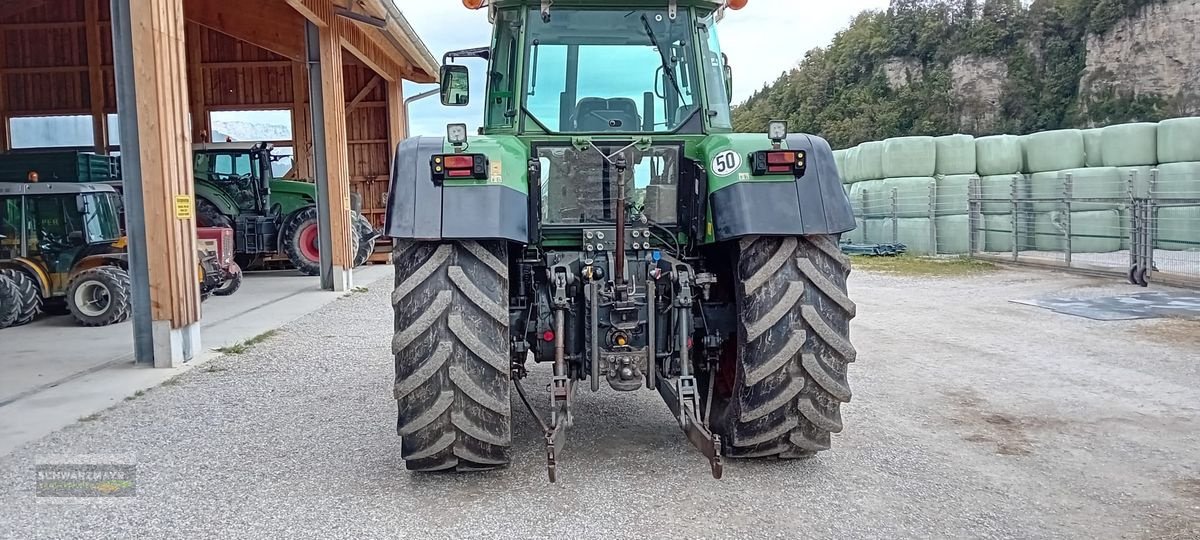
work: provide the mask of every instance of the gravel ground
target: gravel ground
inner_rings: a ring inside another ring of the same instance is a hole
[[[403,470],[394,425],[391,383],[389,283],[384,281],[302,319],[244,354],[226,357],[0,459],[0,536],[19,538],[320,537],[494,538],[498,537],[945,538],[1198,538],[1200,528],[1200,326],[1184,321],[1095,322],[1007,301],[1044,295],[1134,292],[1112,281],[1007,269],[981,278],[913,278],[858,272],[850,283],[860,311],[853,330],[860,353],[851,373],[855,400],[843,409],[846,431],[834,439],[835,450],[806,461],[726,464],[725,480],[713,481],[702,458],[691,449],[656,394],[580,393],[576,424],[560,457],[560,483],[546,484],[541,436],[514,397],[515,464],[505,471],[464,475],[416,475]],[[136,458],[138,483],[134,498],[62,503],[33,497],[33,464],[51,455],[122,454]],[[529,388],[541,388],[549,381],[544,370],[535,370]]]

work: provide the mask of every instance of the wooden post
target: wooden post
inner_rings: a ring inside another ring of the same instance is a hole
[[[211,142],[210,121],[205,102],[205,89],[209,80],[205,71],[202,67],[201,35],[204,29],[198,24],[193,22],[188,22],[186,28],[187,46],[187,77],[189,92],[189,106],[192,141],[199,143]]]
[[[104,154],[108,153],[109,140],[104,96],[105,80],[102,69],[101,48],[101,28],[99,18],[99,0],[84,0],[85,5],[87,60],[88,64],[90,112],[93,118],[93,132],[94,148],[97,153]]]
[[[322,101],[320,110],[316,110],[317,104],[312,102],[314,121],[323,125],[323,140],[313,142],[324,145],[326,158],[323,171],[318,171],[318,176],[324,175],[328,183],[327,191],[329,214],[329,243],[333,268],[333,290],[342,291],[352,288],[353,255],[350,251],[350,193],[343,68],[341,40],[337,33],[336,25],[318,26],[318,41],[321,70],[321,85]]]
[[[314,169],[311,159],[312,133],[310,122],[310,115],[307,102],[308,85],[307,70],[305,64],[300,62],[293,62],[291,67],[292,73],[292,81],[293,101],[292,110],[294,150],[294,177],[313,179]]]
[[[389,146],[389,154],[394,153],[397,147],[408,135],[405,131],[406,119],[402,79],[393,81],[389,81],[387,85],[387,98]]]
[[[173,367],[192,358],[200,348],[198,266],[195,237],[193,177],[189,128],[183,0],[112,0],[114,55],[121,130],[122,153],[129,236],[130,271],[133,288],[135,351],[138,362],[152,362],[155,367]]]

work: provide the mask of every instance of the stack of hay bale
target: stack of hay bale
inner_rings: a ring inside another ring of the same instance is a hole
[[[1200,117],[1164,120],[1158,124],[1156,143],[1157,167],[1158,171],[1152,194],[1147,186],[1147,195],[1168,205],[1172,200],[1189,199],[1200,199]],[[1174,206],[1159,209],[1156,218],[1158,248],[1172,250],[1200,250],[1200,206]]]
[[[1118,210],[1120,199],[1126,195],[1125,184],[1116,166],[1086,167],[1087,159],[1083,132],[1079,130],[1056,130],[1027,135],[1021,138],[1025,170],[1028,174],[1028,197],[1042,200],[1029,203],[1033,248],[1042,251],[1062,251],[1066,249],[1065,235],[1068,217],[1070,221],[1072,252],[1097,253],[1117,251],[1121,246],[1122,232]],[[1065,198],[1069,176],[1070,180],[1071,198],[1107,199],[1103,201],[1072,202],[1069,208],[1060,201],[1044,200]],[[1126,132],[1109,134],[1107,127],[1101,138],[1123,139],[1130,135]],[[1101,154],[1105,147],[1102,143]]]
[[[999,200],[982,204],[982,249],[991,252],[1011,252],[1015,238],[1019,250],[1064,251],[1069,217],[1073,253],[1105,253],[1129,248],[1131,199],[1157,199],[1157,247],[1165,249],[1200,249],[1200,205],[1161,206],[1180,199],[1200,200],[1200,117],[1167,120],[1160,123],[1133,123],[1086,130],[1057,130],[1021,136],[999,135],[976,138],[966,135],[935,137],[903,137],[871,142],[834,153],[860,227],[847,237],[860,243],[904,242],[913,253],[965,253],[969,251],[969,185],[977,175],[982,198]],[[1069,177],[1072,202],[1064,203]],[[1157,168],[1157,175],[1151,185],[1151,173]]]
[[[1022,173],[1023,165],[1022,148],[1020,138],[1012,135],[996,135],[976,139],[976,154],[977,172],[980,177],[981,197],[985,199],[998,199],[1011,200],[1014,194],[1014,187],[1019,198],[1027,198],[1027,179]],[[984,247],[985,251],[998,252],[1007,252],[1013,250],[1013,235],[1014,205],[1010,202],[1002,202],[995,201],[981,203],[981,211],[983,215],[983,228],[985,232]],[[1017,212],[1018,222],[1022,212]]]

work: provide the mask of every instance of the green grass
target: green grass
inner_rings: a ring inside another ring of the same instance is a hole
[[[232,354],[237,355],[244,354],[254,346],[263,342],[277,334],[278,330],[269,330],[244,341],[215,349],[215,351],[225,354]]]
[[[102,415],[99,413],[95,413],[90,415],[82,417],[78,420],[81,422],[90,422],[98,420],[102,418]]]
[[[852,264],[855,269],[911,276],[967,276],[987,273],[997,270],[997,266],[992,263],[966,257],[937,258],[903,255],[894,257],[882,256],[852,256]]]
[[[214,364],[210,364],[204,368],[203,371],[210,373],[222,372],[228,370],[228,368]]]
[[[133,395],[125,397],[125,401],[132,401],[145,395],[146,392],[143,390],[138,390]]]

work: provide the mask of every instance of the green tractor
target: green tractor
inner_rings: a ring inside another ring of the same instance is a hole
[[[394,394],[401,454],[409,470],[475,470],[507,466],[512,442],[510,387],[543,427],[550,481],[556,480],[558,452],[575,413],[573,393],[579,388],[658,392],[689,441],[703,454],[714,477],[721,477],[723,459],[804,458],[831,447],[831,434],[842,431],[841,405],[851,399],[846,370],[856,354],[848,333],[855,306],[846,292],[850,261],[839,251],[839,236],[856,226],[828,143],[818,136],[788,133],[785,122],[771,122],[764,133],[734,133],[730,119],[731,70],[720,49],[716,24],[725,11],[724,0],[491,0],[488,9],[494,28],[491,46],[447,53],[444,59],[477,58],[487,61],[485,117],[478,134],[468,135],[465,124],[450,124],[445,138],[413,137],[399,144],[393,166],[386,233],[394,239]],[[470,102],[467,67],[443,62],[441,98],[446,106]],[[533,399],[520,382],[539,364],[548,364],[548,397]]]
[[[225,142],[193,145],[197,223],[201,227],[229,227],[236,231],[236,250],[240,265],[249,269],[265,258],[281,253],[299,270],[308,275],[320,275],[316,186],[312,183],[274,178],[271,165],[279,156],[272,156],[270,143]],[[373,251],[377,234],[368,220],[355,210],[353,218],[352,248],[355,252],[354,266],[365,263]]]

